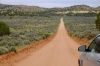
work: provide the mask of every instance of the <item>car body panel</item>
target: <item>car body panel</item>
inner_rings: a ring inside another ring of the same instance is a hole
[[[99,63],[100,58],[100,54],[96,53],[84,53],[86,52],[82,53],[80,56],[80,58],[82,65],[80,66],[100,66],[100,61]]]

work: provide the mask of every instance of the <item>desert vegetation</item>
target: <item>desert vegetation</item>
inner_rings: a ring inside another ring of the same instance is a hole
[[[0,22],[0,36],[7,35],[9,35],[10,34],[10,30],[8,26],[3,22]]]
[[[16,52],[17,49],[21,47],[25,46],[31,43],[32,42],[37,41],[43,39],[45,39],[49,36],[56,32],[59,22],[59,17],[55,16],[44,17],[42,16],[43,17],[35,16],[31,17],[25,16],[16,16],[10,17],[12,16],[7,16],[3,17],[5,16],[0,16],[0,22],[1,20],[0,27],[1,27],[1,24],[8,25],[7,30],[9,26],[10,33],[11,34],[7,35],[0,36],[0,55],[3,54],[13,51]],[[1,29],[0,30],[1,32]]]
[[[77,16],[65,16],[64,19],[66,28],[68,31],[70,35],[70,36],[75,37],[81,38],[79,39],[85,38],[89,39],[89,40],[96,36],[96,35],[100,33],[98,29],[96,29],[96,24],[95,23],[96,17],[94,16],[95,17],[91,16],[93,17],[79,16],[75,17]]]
[[[97,16],[97,18],[95,22],[96,23],[96,27],[100,32],[100,12]]]
[[[13,51],[14,52],[18,51],[16,50],[18,49],[28,45],[32,42],[38,41],[42,39],[46,39],[49,36],[55,33],[59,24],[60,20],[59,22],[61,16],[66,15],[64,16],[64,20],[66,27],[66,28],[71,36],[74,37],[82,38],[86,38],[90,39],[94,37],[94,36],[100,32],[98,31],[100,30],[96,29],[97,24],[96,26],[95,23],[96,17],[95,17],[99,10],[99,8],[94,8],[89,6],[83,5],[79,5],[73,6],[62,8],[46,8],[35,6],[17,5],[10,5],[0,4],[0,55]]]

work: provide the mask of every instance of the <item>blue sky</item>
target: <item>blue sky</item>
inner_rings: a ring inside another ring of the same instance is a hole
[[[100,6],[100,0],[0,0],[0,3],[5,4],[19,5],[31,5],[35,6],[48,7],[65,7],[74,5],[78,5],[83,4],[93,6],[95,7]]]

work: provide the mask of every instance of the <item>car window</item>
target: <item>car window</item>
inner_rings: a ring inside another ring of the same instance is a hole
[[[96,44],[95,40],[96,38],[91,42],[91,43],[89,47],[88,46],[88,51],[91,52],[93,51],[97,53],[100,53],[100,44]]]
[[[96,44],[95,48],[95,52],[100,53],[100,44]]]
[[[96,44],[95,40],[93,40],[88,48],[88,51],[92,51],[92,49],[95,49]]]
[[[97,40],[96,41],[95,52],[100,53],[100,36],[96,37],[99,39]]]
[[[96,45],[95,50],[95,52],[100,53],[100,46]]]

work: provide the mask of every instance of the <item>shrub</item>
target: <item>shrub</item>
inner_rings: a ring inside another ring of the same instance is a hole
[[[8,52],[10,51],[8,49],[4,47],[0,47],[0,55],[4,54]]]
[[[45,33],[43,37],[43,39],[47,39],[51,34],[52,33]]]
[[[17,52],[16,47],[12,46],[10,49],[11,52],[15,52],[16,53]]]
[[[8,26],[3,22],[0,22],[0,36],[5,35],[9,35],[10,34],[10,30]]]

